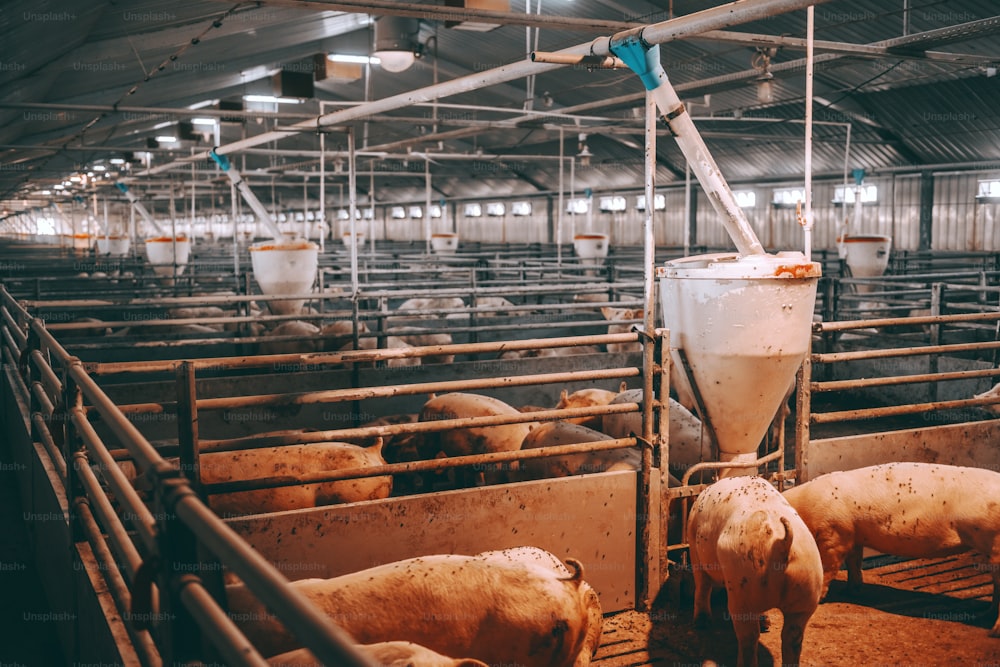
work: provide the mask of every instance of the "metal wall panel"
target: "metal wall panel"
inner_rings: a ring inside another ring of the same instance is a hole
[[[878,203],[862,205],[861,218],[856,221],[853,204],[845,208],[833,202],[836,188],[842,184],[841,179],[815,181],[813,188],[814,225],[811,244],[814,249],[833,249],[846,226],[852,234],[891,235],[895,250],[916,250],[920,242],[920,174],[886,174],[865,179],[879,188]],[[1000,206],[975,201],[978,180],[997,175],[993,172],[935,173],[932,250],[1000,250]],[[554,243],[555,220],[548,222],[548,201],[552,200],[552,215],[557,215],[558,195],[546,193],[533,196],[497,197],[508,206],[505,216],[465,217],[463,200],[449,208],[449,217],[432,220],[432,231],[451,231],[454,226],[464,241],[494,243]],[[626,193],[595,193],[592,202],[595,210],[587,214],[564,213],[562,243],[570,244],[575,234],[589,232],[610,234],[612,246],[638,246],[642,244],[644,213],[636,208],[637,191],[631,190]],[[733,190],[753,190],[756,194],[756,206],[743,210],[765,248],[777,250],[802,249],[804,240],[793,208],[776,208],[771,204],[774,189],[801,187],[801,183],[790,181],[757,186],[734,184]],[[666,198],[666,210],[654,212],[654,233],[657,246],[682,247],[688,226],[684,211],[684,184],[680,183],[658,188]],[[697,198],[697,232],[692,244],[713,247],[732,247],[732,241],[696,181],[692,184],[692,196]],[[418,242],[424,238],[424,219],[391,220],[388,207],[376,209],[375,238]],[[597,211],[602,194],[622,194],[627,200],[627,210],[614,213]],[[514,200],[529,201],[534,208],[530,216],[511,216],[509,206]],[[572,195],[565,193],[563,205],[567,205]],[[369,232],[368,221],[362,221],[362,229]],[[490,199],[479,201],[485,207]]]
[[[265,514],[228,519],[229,526],[292,579],[334,577],[382,564],[429,554],[474,554],[489,550],[532,545],[549,551],[561,558],[574,557],[583,562],[586,579],[598,593],[604,613],[636,608],[636,518],[645,512],[636,509],[636,472],[614,472],[443,492]],[[650,519],[653,543],[659,543],[659,516]],[[651,581],[660,581],[655,562],[649,564]],[[654,468],[651,493],[659,494],[658,476]]]

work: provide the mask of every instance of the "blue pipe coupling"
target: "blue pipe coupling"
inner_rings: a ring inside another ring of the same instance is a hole
[[[658,87],[667,80],[667,76],[660,62],[660,52],[659,45],[647,45],[641,38],[639,34],[631,34],[624,37],[611,40],[609,46],[611,51],[639,76],[647,90],[652,90]]]
[[[219,147],[215,147],[210,150],[210,156],[218,165],[223,171],[227,171],[231,168],[231,164],[227,156],[217,154],[216,149]]]

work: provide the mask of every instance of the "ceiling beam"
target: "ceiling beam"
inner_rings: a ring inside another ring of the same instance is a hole
[[[315,131],[320,128],[362,119],[369,116],[506,82],[526,76],[559,69],[562,65],[539,63],[523,60],[508,65],[366,103],[355,107],[323,115],[312,121],[300,124],[301,131]],[[830,0],[739,0],[734,2],[659,23],[645,26],[642,30],[643,39],[651,43],[662,43],[714,29],[718,29],[825,2]],[[216,151],[219,155],[239,152],[247,148],[293,136],[294,132],[289,129],[278,132],[270,132],[219,147]],[[611,35],[561,50],[560,54],[575,55],[608,55]],[[141,175],[148,175],[170,170],[209,157],[206,152],[148,170]]]
[[[617,32],[644,25],[645,23],[534,14],[415,3],[397,2],[388,0],[257,0],[257,4],[266,6],[305,9],[316,11],[335,11],[376,15],[391,15],[442,21],[470,21],[565,30],[600,34]],[[214,0],[231,4],[232,0]]]
[[[814,40],[814,49],[819,52],[870,59],[917,60],[964,66],[991,66],[1000,62],[1000,55],[994,56],[918,50],[914,51],[902,50],[896,46],[873,44],[857,44],[820,40]],[[688,39],[692,41],[703,40],[739,44],[750,47],[770,46],[799,51],[807,51],[807,39],[795,37],[747,33],[732,31],[711,31]]]

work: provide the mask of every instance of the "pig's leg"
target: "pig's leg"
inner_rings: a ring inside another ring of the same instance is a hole
[[[805,628],[812,614],[808,613],[788,613],[783,616],[781,665],[788,665],[794,667],[799,666]]]
[[[757,657],[759,636],[759,615],[735,608],[731,603],[729,608],[738,642],[738,667],[758,667],[758,661]]]
[[[991,617],[996,619],[989,633],[990,637],[1000,638],[1000,558],[1000,554],[995,553],[988,566],[990,566],[993,583],[993,595],[991,605]]]
[[[820,553],[824,575],[824,579],[820,599],[824,599],[827,595],[830,584],[837,574],[845,558],[852,548],[854,541],[853,533],[826,528],[818,531],[815,535],[816,543]]]
[[[846,559],[848,580],[848,589],[853,593],[857,593],[863,584],[862,566],[863,554],[863,545],[857,543],[849,552]]]
[[[712,587],[712,582],[703,565],[692,559],[692,572],[695,590],[694,595],[694,622],[697,627],[707,627],[712,616],[710,599]]]

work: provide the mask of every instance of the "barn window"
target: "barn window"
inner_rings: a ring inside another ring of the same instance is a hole
[[[856,195],[856,186],[836,186],[833,203],[838,204],[854,204]],[[863,185],[861,188],[861,204],[876,203],[878,200],[878,190],[876,185]]]
[[[573,199],[570,199],[567,205],[567,212],[573,214],[584,214],[588,212],[590,207],[590,200],[587,198],[577,198]]]
[[[654,195],[654,210],[664,210],[666,207],[664,194],[658,193]],[[646,199],[645,195],[638,195],[636,202],[636,209],[640,211],[646,210]]]
[[[603,212],[617,212],[626,210],[627,205],[625,197],[621,196],[606,196],[599,199],[599,209]]]
[[[532,206],[531,202],[525,201],[519,201],[511,203],[511,214],[514,216],[530,216],[532,211]]]
[[[413,219],[419,219],[423,217],[423,211],[422,207],[418,206],[409,206],[409,217]]]
[[[741,190],[737,191],[733,191],[734,196],[738,205],[742,208],[754,208],[756,205],[756,195],[755,191],[749,190]]]
[[[467,217],[482,217],[483,213],[482,206],[477,203],[466,203],[464,210],[464,215]]]
[[[487,204],[486,208],[486,212],[488,216],[492,216],[497,217],[505,215],[506,209],[504,203],[500,202],[493,202]]]
[[[394,206],[391,210],[391,219],[405,219],[407,216],[406,209],[401,206]]]
[[[800,188],[795,188],[791,189],[774,189],[772,202],[775,207],[793,207],[800,202],[804,202],[804,189]]]
[[[980,180],[978,183],[978,192],[976,198],[977,200],[996,203],[1000,201],[1000,179],[992,179],[990,180]]]

